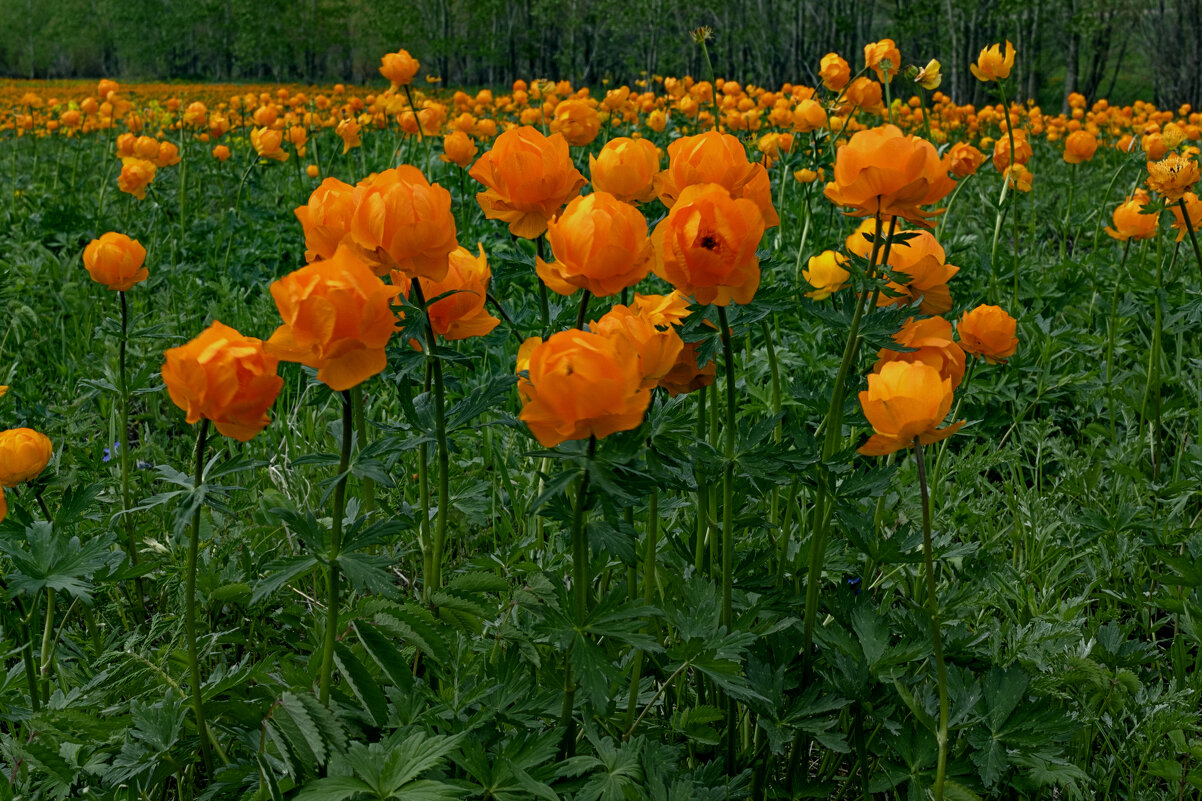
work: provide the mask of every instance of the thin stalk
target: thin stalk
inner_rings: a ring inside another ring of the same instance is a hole
[[[413,96],[411,88],[409,84],[404,84],[405,93],[409,103],[411,111],[415,119],[419,142],[424,143],[424,134],[422,130],[421,122]]]
[[[131,566],[138,566],[137,538],[130,513],[132,504],[129,477],[129,454],[130,398],[127,375],[128,305],[125,291],[119,291],[121,318],[121,334],[119,342],[119,354],[118,377],[121,403],[122,423],[119,437],[123,524],[126,532],[126,550]],[[144,616],[144,586],[140,575],[135,581],[135,614],[140,621]]]
[[[442,359],[433,352],[433,332],[429,331],[435,408],[435,434],[437,442],[437,466],[438,500],[433,547],[433,569],[431,577],[432,589],[437,591],[441,586],[442,566],[445,548],[450,503],[449,496],[449,450],[446,430],[445,391]]]
[[[1199,268],[1200,274],[1202,274],[1202,250],[1200,248],[1184,197],[1181,197],[1178,201],[1182,214],[1183,221],[1194,251],[1197,264]]]
[[[655,598],[658,537],[658,489],[652,489],[648,503],[647,527],[645,540],[643,586],[642,600],[645,606],[650,606]],[[628,739],[633,729],[638,703],[638,696],[644,652],[640,649],[634,654],[631,676],[625,731]]]
[[[736,421],[735,368],[732,340],[725,306],[718,306],[718,315],[724,357],[726,407],[725,434],[722,513],[722,584],[723,590],[721,620],[723,626],[729,631],[733,630],[733,553],[734,549],[733,518],[734,503],[733,490],[737,425]],[[729,775],[735,771],[735,744],[737,724],[735,699],[727,696],[726,768]]]
[[[708,524],[708,499],[709,489],[698,475],[698,484],[696,496],[696,521],[694,565],[697,574],[704,575],[705,558],[705,543]],[[697,392],[697,429],[696,433],[698,441],[704,441],[706,437],[706,425],[707,417],[706,402],[708,391],[708,387],[702,386]]]
[[[991,291],[990,302],[996,302],[997,284],[996,256],[1000,237],[1000,232],[1006,213],[1005,201],[1009,190],[1010,179],[1003,175],[1002,190],[998,199],[998,208],[995,219],[995,225],[990,253]]]
[[[583,330],[587,318],[589,302],[591,298],[591,293],[586,288],[583,292],[578,310],[576,321],[576,329]]]
[[[588,613],[590,589],[589,562],[589,553],[585,523],[591,463],[596,451],[596,437],[592,436],[589,441],[585,465],[581,477],[574,509],[571,534],[573,569],[572,587],[576,624],[581,635]],[[571,668],[571,647],[565,654],[565,692],[561,715],[561,726],[565,729],[559,755],[565,758],[573,754],[576,736],[575,720],[573,715],[577,685]]]
[[[342,438],[338,480],[334,492],[334,505],[326,574],[327,582],[327,609],[321,670],[319,681],[319,702],[328,707],[333,667],[333,655],[338,632],[339,612],[339,584],[340,576],[337,561],[341,551],[343,520],[345,510],[346,488],[353,436],[353,407],[350,390],[339,393],[342,397]]]
[[[197,505],[193,513],[191,522],[185,581],[185,629],[187,640],[187,655],[193,710],[197,728],[202,760],[206,774],[211,774],[212,764],[208,744],[207,727],[203,704],[203,694],[199,663],[198,645],[196,629],[196,581],[202,506]],[[210,421],[203,417],[197,436],[194,471],[194,489],[199,490],[203,482],[204,457]]]
[[[56,592],[52,587],[46,587],[46,610],[44,619],[39,661],[40,669],[40,682],[42,689],[42,698],[44,703],[49,703],[51,682],[49,676],[51,664],[52,642]]]
[[[357,441],[360,452],[367,446],[367,425],[363,392],[361,383],[352,389],[352,397],[353,413],[355,418]],[[367,512],[372,512],[376,509],[375,482],[369,478],[362,478],[362,485],[365,497],[364,507]]]
[[[1003,112],[1010,149],[1009,160],[1011,166],[1017,164],[1017,155],[1012,123],[1010,117],[1010,110],[1003,82],[999,80],[998,87],[1003,107]],[[1014,234],[1012,261],[1014,276],[1014,302],[1017,307],[1018,285],[1018,251],[1019,247],[1018,230],[1018,193],[1016,180],[1016,187],[1012,201],[1014,219],[1013,226]]]
[[[545,284],[539,276],[538,278],[540,318],[544,337],[549,336],[551,327],[548,290]],[[536,246],[538,259],[545,261],[545,235],[541,235],[536,238]]]
[[[930,507],[923,451],[919,438],[915,437],[914,441],[923,513],[923,550],[927,590],[926,605],[930,616],[932,637],[937,676],[939,703],[939,725],[937,735],[938,750],[936,776],[933,791],[935,801],[943,801],[947,756],[949,707],[946,668],[940,631],[939,617],[934,570]]]
[[[1119,289],[1123,281],[1124,270],[1130,249],[1131,240],[1127,239],[1124,244],[1123,253],[1112,294],[1108,324],[1106,359],[1106,392],[1108,413],[1112,443],[1117,444],[1117,436],[1116,421],[1113,397],[1113,359],[1116,341],[1117,321],[1117,312]]]

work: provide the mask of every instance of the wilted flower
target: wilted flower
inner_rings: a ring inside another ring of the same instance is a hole
[[[926,66],[917,71],[913,79],[917,84],[928,90],[934,90],[940,86],[942,79],[940,62],[932,58]]]

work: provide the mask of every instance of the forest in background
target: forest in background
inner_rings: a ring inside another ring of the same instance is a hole
[[[1022,93],[1053,109],[1073,91],[1123,102],[1144,99],[1166,106],[1202,102],[1202,0],[1027,0],[1020,2],[985,0],[628,0],[619,6],[596,0],[412,0],[403,4],[357,0],[0,0],[0,75],[19,78],[114,77],[129,80],[259,80],[308,83],[378,80],[379,54],[404,47],[421,59],[426,74],[440,76],[448,86],[501,86],[518,77],[567,78],[579,84],[630,83],[643,74],[701,74],[700,53],[687,34],[700,25],[714,28],[713,58],[716,73],[771,87],[787,81],[818,82],[813,74],[822,55],[833,50],[857,63],[863,44],[888,35],[896,41],[909,64],[940,58],[946,75],[942,89],[959,102],[980,102],[983,88],[966,69],[984,45],[1009,37],[1021,53],[1014,72]]]

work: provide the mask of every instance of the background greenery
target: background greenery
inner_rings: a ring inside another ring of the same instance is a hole
[[[699,53],[686,36],[690,29],[707,24],[717,31],[711,50],[717,73],[771,86],[790,80],[814,84],[819,57],[832,49],[857,62],[864,43],[886,36],[896,39],[908,63],[938,58],[946,65],[944,90],[959,102],[980,102],[985,96],[966,68],[982,46],[1007,37],[1022,53],[1015,72],[1022,92],[1054,110],[1072,90],[1129,103],[1138,98],[1174,106],[1201,100],[1202,0],[1164,0],[1155,4],[1122,0],[900,0],[865,2],[858,0],[628,0],[619,4],[594,0],[417,0],[395,3],[343,0],[1,0],[0,5],[0,74],[15,77],[98,77],[211,80],[264,79],[307,82],[376,80],[379,55],[404,46],[450,85],[504,85],[519,77],[567,78],[579,83],[632,82],[642,73],[700,74]]]

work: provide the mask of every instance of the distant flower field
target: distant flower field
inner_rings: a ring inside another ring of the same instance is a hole
[[[989,106],[959,105],[941,92],[942,65],[883,40],[814,65],[819,85],[750,86],[728,79],[653,76],[619,88],[520,78],[504,90],[444,88],[404,49],[381,58],[379,87],[6,82],[0,89],[0,212],[7,238],[0,295],[0,579],[5,672],[0,675],[0,798],[347,799],[1182,799],[1202,790],[1202,722],[1198,718],[1202,565],[1202,252],[1197,241],[1202,113],[1072,96],[1060,114],[1014,97],[1012,43],[986,43],[970,73],[997,97]],[[708,64],[708,29],[693,34]]]

